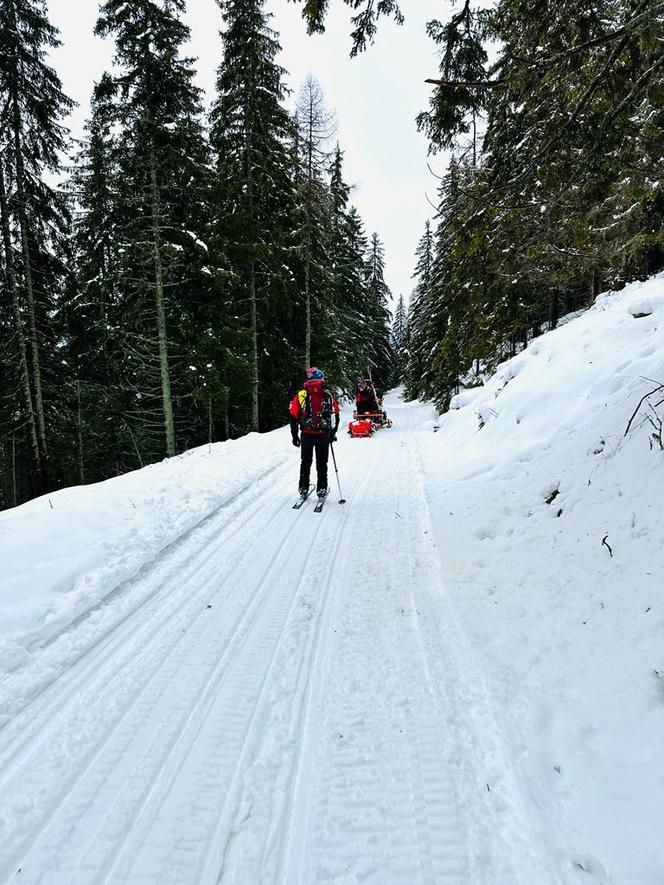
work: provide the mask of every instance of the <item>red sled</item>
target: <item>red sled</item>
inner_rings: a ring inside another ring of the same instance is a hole
[[[374,430],[374,425],[371,419],[356,419],[349,422],[348,428],[348,432],[351,437],[372,437]]]

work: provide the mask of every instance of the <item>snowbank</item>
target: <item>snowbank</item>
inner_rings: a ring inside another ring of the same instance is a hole
[[[98,484],[61,490],[0,514],[0,625],[0,673],[20,665],[36,645],[42,644],[101,602],[109,593],[159,557],[160,552],[204,521],[209,515],[230,503],[240,492],[287,460],[289,455],[287,431],[283,429],[266,434],[251,434],[239,440],[201,447],[165,461]]]
[[[594,308],[534,341],[523,353],[501,365],[485,386],[463,392],[439,421],[439,431],[422,440],[421,449],[438,541],[449,589],[463,623],[484,659],[488,683],[504,721],[524,784],[541,810],[565,881],[648,885],[664,882],[664,843],[660,813],[664,805],[664,519],[664,455],[657,417],[645,402],[626,437],[625,429],[642,396],[664,382],[664,274],[599,297]],[[653,407],[664,395],[649,398]]]

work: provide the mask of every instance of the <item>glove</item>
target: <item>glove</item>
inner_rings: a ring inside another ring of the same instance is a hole
[[[336,431],[332,431],[330,435],[330,443],[334,443],[337,442],[337,438]]]
[[[292,440],[292,445],[299,448],[300,446],[300,441],[298,437],[293,435]]]

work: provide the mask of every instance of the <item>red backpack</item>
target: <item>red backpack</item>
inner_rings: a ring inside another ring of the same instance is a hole
[[[324,387],[324,380],[311,380],[304,383],[304,398],[300,394],[300,425],[303,432],[316,433],[324,433],[332,429],[333,398],[331,392]]]

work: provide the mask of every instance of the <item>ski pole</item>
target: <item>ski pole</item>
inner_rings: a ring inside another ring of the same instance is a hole
[[[340,484],[339,475],[333,445],[334,444],[330,443],[330,447],[332,455],[336,477],[339,490],[340,497],[339,504],[345,504],[347,499],[343,498]]]

